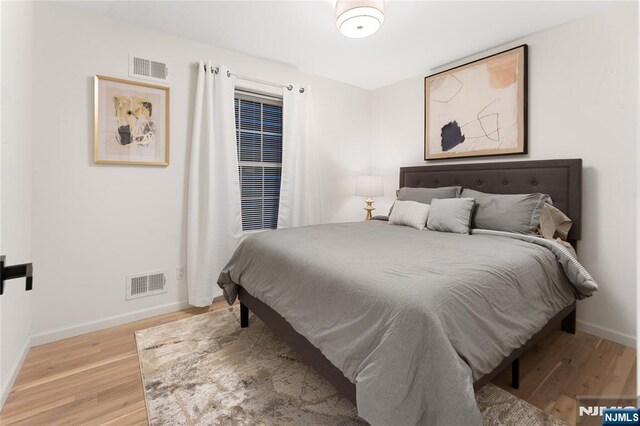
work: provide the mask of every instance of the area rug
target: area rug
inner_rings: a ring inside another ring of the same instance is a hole
[[[239,310],[234,307],[219,310],[136,332],[137,349],[142,373],[149,423],[155,425],[355,425],[367,424],[357,414],[355,407],[311,367],[300,360],[295,352],[273,334],[255,316],[251,316],[251,326],[245,330],[239,327]],[[563,425],[564,423],[494,385],[488,384],[476,393],[476,397],[485,425]]]

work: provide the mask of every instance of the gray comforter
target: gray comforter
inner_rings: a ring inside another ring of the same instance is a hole
[[[477,425],[482,421],[474,397],[473,382],[491,371],[509,354],[544,326],[549,319],[575,299],[587,296],[597,289],[595,283],[568,253],[539,238],[481,231],[468,235],[419,230],[376,221],[295,228],[252,235],[241,244],[221,274],[218,282],[230,304],[237,298],[237,284],[278,312],[301,334],[313,344],[356,385],[358,415],[374,425]]]

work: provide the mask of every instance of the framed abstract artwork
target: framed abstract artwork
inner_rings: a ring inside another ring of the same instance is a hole
[[[169,166],[170,128],[170,91],[168,87],[96,75],[94,79],[94,162],[101,164],[120,164]]]
[[[517,154],[525,154],[527,150],[527,45],[523,45],[444,71],[425,77],[425,160]]]

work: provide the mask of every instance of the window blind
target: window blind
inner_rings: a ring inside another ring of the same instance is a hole
[[[267,229],[275,229],[277,224],[282,164],[282,100],[257,94],[236,91],[235,100],[235,120],[241,192],[242,220],[243,231],[249,231]]]

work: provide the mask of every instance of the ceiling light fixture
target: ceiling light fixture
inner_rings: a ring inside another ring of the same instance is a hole
[[[337,0],[336,7],[336,24],[342,34],[351,38],[361,38],[369,36],[378,31],[384,22],[384,4],[383,0]]]

